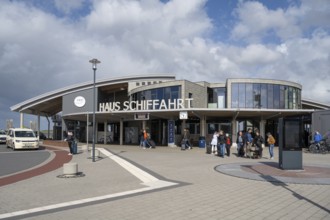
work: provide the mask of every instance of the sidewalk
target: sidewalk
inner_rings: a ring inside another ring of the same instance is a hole
[[[78,170],[84,173],[85,177],[69,178],[57,178],[63,173],[61,168],[38,176],[8,185],[0,187],[0,219],[2,214],[37,208],[54,205],[53,209],[22,215],[7,219],[132,219],[275,219],[330,219],[330,185],[284,183],[273,182],[268,180],[258,181],[228,175],[216,171],[219,166],[238,164],[251,164],[255,166],[259,163],[277,162],[277,158],[273,161],[265,158],[257,160],[236,157],[234,148],[231,157],[221,158],[206,154],[204,149],[196,148],[192,150],[182,151],[178,148],[157,147],[156,149],[148,149],[144,150],[135,146],[111,146],[97,145],[111,151],[115,155],[105,155],[107,151],[95,163],[89,158],[91,153],[85,152],[73,156],[72,162],[78,162]],[[330,159],[330,155],[315,155],[304,152],[303,161],[306,166],[314,165],[328,168]],[[253,175],[257,175],[248,170],[243,172]]]

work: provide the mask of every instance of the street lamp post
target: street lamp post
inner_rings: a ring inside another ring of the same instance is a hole
[[[97,64],[101,62],[95,58],[91,60],[88,62],[92,63],[92,68],[94,72],[93,83],[93,130],[92,134],[93,138],[92,143],[92,159],[94,163],[95,161],[95,99],[96,101],[95,94],[95,86],[96,76]]]

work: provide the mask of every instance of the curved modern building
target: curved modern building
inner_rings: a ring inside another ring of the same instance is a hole
[[[38,96],[11,107],[11,111],[21,112],[21,125],[23,124],[24,114],[38,115],[39,121],[42,116],[53,118],[54,126],[54,139],[62,139],[65,131],[74,130],[79,141],[86,142],[92,141],[92,129],[93,101],[95,100],[96,111],[95,115],[96,121],[96,140],[100,143],[133,144],[138,145],[138,137],[141,129],[149,129],[152,138],[158,146],[176,146],[181,140],[181,133],[184,128],[189,128],[192,140],[196,144],[200,138],[206,138],[207,143],[210,139],[215,130],[223,130],[231,135],[235,143],[237,131],[251,129],[259,129],[263,135],[267,132],[272,132],[276,137],[278,118],[292,116],[303,116],[306,129],[310,126],[311,113],[318,109],[329,109],[329,105],[302,99],[302,86],[294,82],[266,79],[228,79],[224,82],[192,82],[188,80],[178,80],[172,75],[148,75],[146,76],[134,76],[102,80],[95,82],[96,95],[93,100],[93,82],[74,85]]]

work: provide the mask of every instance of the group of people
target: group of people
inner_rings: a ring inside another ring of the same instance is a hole
[[[255,135],[252,134],[252,129],[248,129],[248,131],[246,132],[241,131],[238,133],[236,142],[237,144],[237,156],[239,157],[262,158],[263,154],[263,149],[266,141],[269,148],[270,159],[274,159],[274,151],[275,139],[269,131],[267,134],[267,138],[266,140],[263,138],[258,130],[255,131]],[[229,134],[225,134],[221,129],[218,133],[217,130],[213,135],[211,143],[211,153],[220,157],[224,157],[224,155],[230,156],[231,140]]]
[[[231,140],[228,133],[224,134],[224,132],[225,131],[221,130],[218,132],[216,131],[213,135],[211,143],[211,154],[217,155],[223,158],[225,155],[225,153],[228,157],[230,156]]]

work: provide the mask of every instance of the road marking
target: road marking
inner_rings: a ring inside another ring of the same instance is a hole
[[[108,151],[103,148],[98,148],[99,151],[106,156],[113,160],[129,172],[133,175],[137,177],[139,179],[144,183],[147,183],[156,181],[160,180],[146,172],[130,163],[127,161],[115,155]]]
[[[62,208],[73,206],[80,205],[92,202],[103,201],[101,200],[111,199],[119,197],[131,195],[135,194],[154,190],[173,186],[178,185],[178,183],[160,180],[152,175],[137,167],[125,160],[121,158],[102,148],[97,148],[101,153],[113,160],[133,175],[142,181],[142,184],[148,187],[128,191],[111,194],[95,197],[77,200],[56,204],[35,208],[3,214],[0,214],[0,219],[8,218],[13,217],[36,213],[41,212]]]

